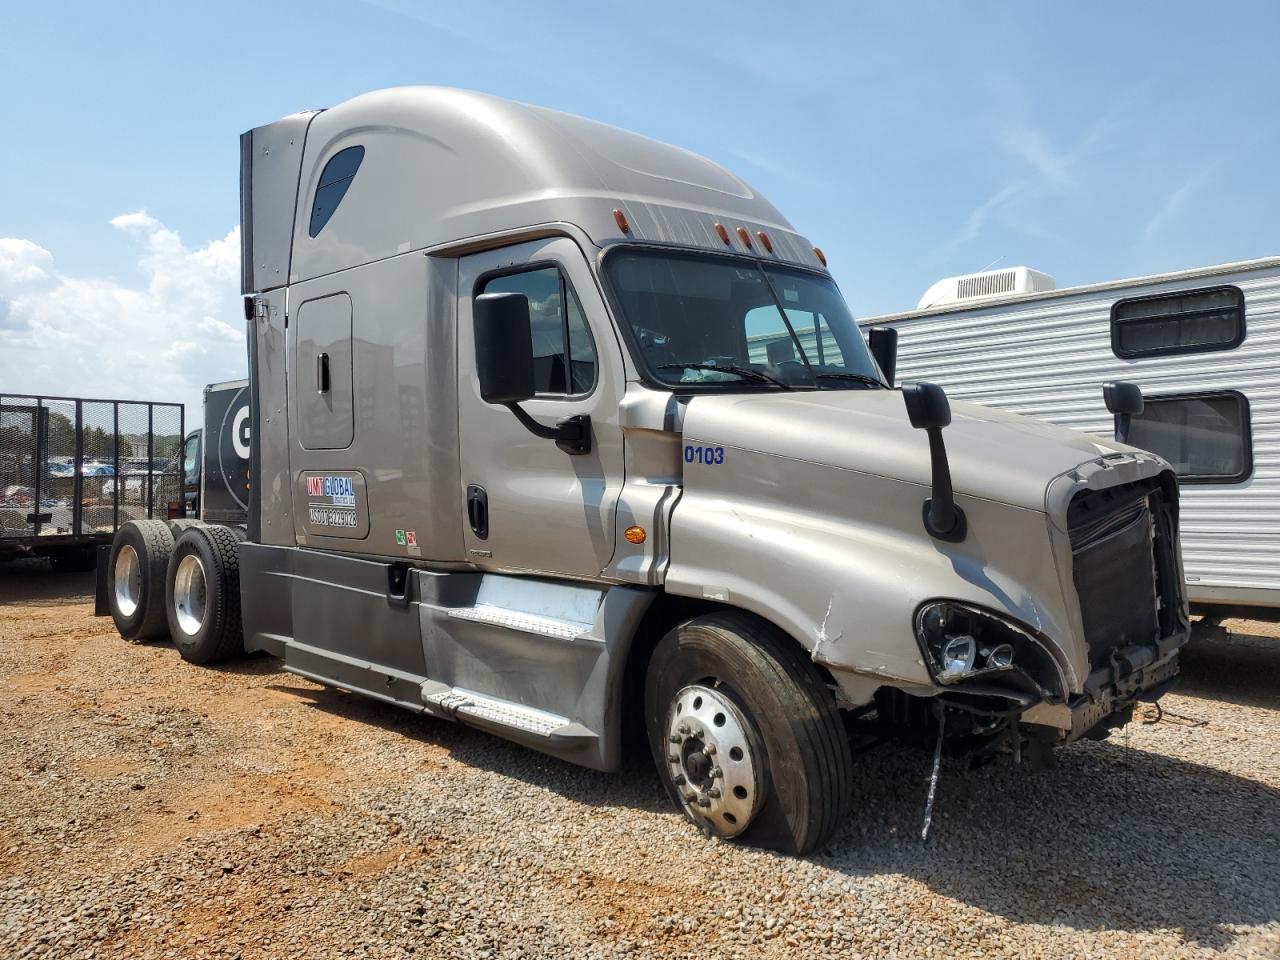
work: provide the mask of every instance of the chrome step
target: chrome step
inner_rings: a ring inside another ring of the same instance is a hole
[[[478,721],[483,725],[518,731],[550,739],[595,739],[596,735],[582,725],[562,716],[509,701],[429,681],[423,684],[423,701],[429,712],[439,716],[465,721]]]
[[[472,607],[448,608],[446,612],[450,618],[497,626],[516,631],[564,640],[572,640],[589,632],[593,624],[566,620],[489,605],[480,605]]]

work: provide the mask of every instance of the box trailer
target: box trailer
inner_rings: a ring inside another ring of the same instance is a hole
[[[219,524],[243,527],[247,522],[251,486],[249,380],[241,379],[206,385],[203,398],[203,426],[188,434],[183,445],[183,465],[184,499],[182,516]]]
[[[862,326],[891,328],[899,332],[899,374],[942,384],[950,396],[1031,416],[1101,437],[1113,437],[1115,425],[1099,387],[1107,381],[1130,381],[1142,389],[1143,411],[1127,419],[1127,443],[1159,454],[1173,465],[1181,490],[1181,529],[1189,599],[1200,604],[1280,607],[1280,259],[1269,258],[1056,290],[1047,275],[1017,267],[940,281],[929,288],[916,311],[860,320]]]
[[[124,638],[171,637],[182,657],[203,664],[247,650],[272,653],[293,673],[442,719],[465,723],[598,770],[617,769],[630,731],[648,746],[672,803],[708,834],[805,852],[829,839],[852,802],[851,727],[901,725],[988,755],[1044,756],[1053,745],[1104,735],[1172,683],[1188,626],[1177,535],[1178,491],[1168,463],[1151,453],[948,398],[933,384],[892,388],[893,337],[863,339],[818,250],[738,176],[695,154],[580,118],[473,92],[416,86],[378,92],[252,129],[241,138],[243,277],[249,358],[250,485],[246,526],[129,523],[114,541],[108,606]]]
[[[185,424],[182,404],[42,396],[0,394],[0,561],[33,556],[48,557],[56,570],[85,570],[94,568],[96,545],[108,544],[121,525],[131,520],[168,517],[171,504],[180,500],[181,480],[180,452]]]

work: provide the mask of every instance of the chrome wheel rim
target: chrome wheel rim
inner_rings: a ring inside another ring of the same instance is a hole
[[[207,606],[207,584],[204,569],[199,557],[194,554],[188,554],[180,560],[175,576],[173,593],[175,619],[180,630],[187,636],[193,636],[198,633],[204,622]]]
[[[717,836],[732,837],[744,831],[758,810],[761,799],[760,778],[764,759],[757,756],[748,733],[748,722],[734,702],[718,689],[702,685],[690,685],[680,690],[674,697],[668,713],[667,734],[667,764],[685,811],[695,822]]]
[[[141,565],[135,549],[127,544],[122,547],[117,555],[114,571],[114,595],[116,608],[124,617],[131,617],[139,607],[141,590]]]

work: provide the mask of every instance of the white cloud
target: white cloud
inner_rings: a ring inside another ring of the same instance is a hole
[[[29,240],[14,238],[0,238],[0,298],[6,298],[21,290],[29,288],[47,279],[47,268],[52,262],[52,253]]]
[[[203,388],[205,383],[245,376],[247,366],[239,290],[239,228],[198,249],[188,249],[178,234],[141,210],[116,217],[110,223],[139,246],[140,284],[130,285],[103,278],[69,275],[56,269],[53,253],[26,239],[0,237],[0,390],[5,392],[184,402],[188,426],[198,425]]]

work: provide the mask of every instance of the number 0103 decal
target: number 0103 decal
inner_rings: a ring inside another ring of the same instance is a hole
[[[721,446],[709,446],[688,445],[684,446],[684,458],[687,463],[699,463],[709,465],[722,465],[725,461],[725,449]]]

